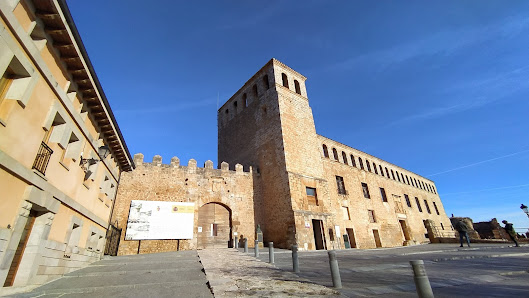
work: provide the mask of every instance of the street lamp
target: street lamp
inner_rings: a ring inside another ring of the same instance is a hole
[[[97,159],[93,158],[86,159],[81,157],[79,165],[82,167],[86,165],[87,165],[87,167],[105,159],[109,154],[110,152],[110,150],[108,146],[105,145],[98,148],[98,154],[101,159]]]
[[[529,217],[529,210],[528,206],[527,206],[523,204],[521,204],[520,209],[522,209],[527,216]]]

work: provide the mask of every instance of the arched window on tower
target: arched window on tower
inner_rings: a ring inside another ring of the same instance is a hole
[[[295,92],[301,95],[300,85],[298,81],[296,80],[294,80],[295,88]]]
[[[382,176],[384,177],[385,176],[383,170],[382,166],[380,165],[379,164],[379,168]]]
[[[322,146],[323,148],[324,157],[329,158],[329,155],[327,147],[324,143]]]
[[[268,90],[270,87],[268,75],[264,75],[263,77],[263,81],[265,89],[266,90]]]
[[[373,161],[373,167],[375,174],[378,174],[377,167],[375,163]]]
[[[239,102],[235,101],[233,103],[235,113],[237,113],[237,109],[238,103]]]
[[[339,161],[338,154],[338,153],[336,149],[336,148],[331,149],[333,150],[333,155],[335,160],[338,161]]]
[[[247,95],[245,92],[242,97],[242,100],[243,108],[248,106],[247,99]]]
[[[254,98],[256,98],[257,100],[258,96],[258,89],[256,84],[254,84],[253,87],[253,94]]]
[[[284,73],[282,73],[282,81],[283,87],[289,88],[288,79],[286,74]]]
[[[371,172],[371,167],[369,162],[366,158],[366,163],[368,171]]]
[[[364,170],[363,162],[361,158],[359,156],[358,160],[359,160],[360,169]]]
[[[343,163],[347,165],[348,165],[347,157],[346,153],[342,151],[342,155]]]

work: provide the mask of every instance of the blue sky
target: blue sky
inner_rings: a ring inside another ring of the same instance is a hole
[[[217,96],[221,105],[270,59],[275,57],[307,77],[306,86],[318,133],[383,159],[434,180],[448,215],[469,216],[477,222],[494,218],[511,220],[517,228],[529,228],[529,220],[519,208],[521,202],[529,206],[529,1],[456,1],[429,2],[419,1],[175,1],[94,1],[68,1],[75,22],[125,138],[131,154],[142,152],[148,162],[158,153],[167,164],[172,156],[178,156],[183,164],[193,157],[200,165],[210,158],[217,165],[217,131],[216,122]]]

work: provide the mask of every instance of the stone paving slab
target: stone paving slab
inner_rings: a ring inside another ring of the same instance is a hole
[[[215,297],[311,297],[321,297],[325,296],[336,297],[340,296],[339,292],[330,288],[312,283],[309,280],[301,278],[293,273],[281,270],[271,264],[263,262],[234,249],[207,249],[198,252]]]
[[[213,296],[208,286],[206,277],[196,251],[183,251],[177,252],[106,258],[87,267],[71,273],[59,279],[46,284],[26,293],[16,294],[8,297],[102,297],[195,297],[200,298]]]

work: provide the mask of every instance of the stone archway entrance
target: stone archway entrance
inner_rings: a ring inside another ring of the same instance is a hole
[[[231,231],[232,222],[231,215],[231,211],[228,207],[218,203],[209,203],[200,207],[198,211],[197,242],[197,249],[212,248],[228,248],[232,238]]]

